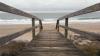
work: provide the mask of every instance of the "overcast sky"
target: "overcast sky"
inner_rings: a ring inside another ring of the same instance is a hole
[[[30,12],[35,11],[67,11],[67,12],[79,10],[94,4],[99,3],[100,3],[100,0],[0,0],[0,2],[2,2],[9,5],[22,10],[27,11],[32,11]]]

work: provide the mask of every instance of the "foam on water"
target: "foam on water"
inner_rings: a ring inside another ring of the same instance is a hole
[[[69,20],[69,22],[85,22],[89,23],[90,22],[91,23],[100,22],[100,19],[89,19],[87,20]]]
[[[4,20],[0,19],[0,24],[31,24],[31,20],[19,20],[15,19],[11,20]],[[82,23],[80,22],[91,23],[100,22],[100,19],[91,19],[87,20],[69,20],[69,23],[73,23],[75,22]],[[44,20],[43,23],[56,23],[56,20]],[[62,24],[64,24],[64,20],[63,20],[59,22]],[[38,21],[36,21],[36,24],[38,24]]]

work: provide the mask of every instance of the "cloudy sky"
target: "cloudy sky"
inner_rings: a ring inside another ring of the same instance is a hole
[[[32,12],[37,11],[67,11],[67,12],[79,10],[94,4],[99,3],[100,3],[100,0],[0,0],[0,2],[2,2],[9,5],[17,8],[25,11],[29,11],[31,12],[34,11]]]

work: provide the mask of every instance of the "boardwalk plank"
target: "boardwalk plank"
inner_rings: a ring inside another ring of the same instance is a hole
[[[28,46],[24,48],[19,56],[85,56],[72,44],[73,43],[68,40],[55,30],[46,30],[41,32],[37,35],[39,36],[35,36],[37,37],[31,41],[28,45]]]

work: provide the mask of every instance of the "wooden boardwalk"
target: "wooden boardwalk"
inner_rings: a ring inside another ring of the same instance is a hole
[[[64,37],[62,36],[64,35],[62,35],[58,32],[55,30],[44,30],[42,31],[37,35],[35,39],[30,42],[28,46],[24,48],[19,56],[83,56],[83,54],[76,48],[75,47],[72,43],[73,42],[71,42]]]
[[[32,19],[32,28],[28,29],[26,29],[22,31],[6,36],[2,37],[0,41],[0,45],[2,45],[8,42],[9,41],[10,41],[15,38],[16,38],[21,35],[30,31],[31,29],[32,31],[33,38],[34,36],[35,38],[29,43],[27,47],[26,47],[19,53],[22,53],[18,56],[85,56],[87,55],[83,55],[82,52],[81,52],[68,40],[66,38],[68,34],[68,30],[70,30],[77,33],[85,35],[86,34],[92,35],[94,37],[99,37],[100,35],[88,32],[81,31],[76,29],[70,28],[68,26],[68,21],[70,17],[72,17],[85,14],[93,12],[100,11],[100,3],[95,4],[91,6],[85,8],[81,10],[74,12],[70,14],[68,14],[64,16],[57,19],[56,28],[58,31],[57,31],[53,29],[50,28],[53,28],[48,26],[49,29],[41,30],[44,29],[42,25],[42,20],[39,18],[35,16],[20,10],[5,4],[1,2],[0,3],[0,11],[6,12],[17,15],[27,17]],[[63,27],[65,29],[65,33],[64,36],[59,33],[58,30],[59,32],[59,27]],[[65,19],[65,26],[60,26],[59,21],[62,20]],[[36,28],[39,28],[40,29],[40,33],[35,37],[35,31]],[[39,21],[39,25],[37,26],[35,26],[35,19]],[[4,41],[5,40],[7,41]]]

